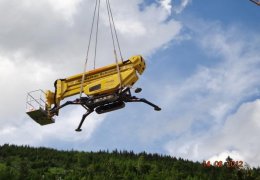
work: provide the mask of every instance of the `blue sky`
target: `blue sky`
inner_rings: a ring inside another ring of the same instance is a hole
[[[0,107],[1,116],[0,121],[0,143],[27,144],[34,146],[43,146],[61,149],[75,149],[87,151],[107,150],[133,150],[137,152],[145,151],[155,153],[165,154],[197,161],[208,160],[223,160],[229,155],[235,160],[242,160],[253,166],[259,166],[260,158],[259,150],[260,122],[260,57],[260,27],[259,23],[260,15],[260,8],[247,0],[237,2],[233,1],[208,1],[184,0],[172,1],[168,0],[148,1],[136,0],[130,1],[115,0],[111,2],[114,13],[124,57],[129,57],[136,54],[143,54],[148,64],[146,71],[135,86],[144,88],[142,93],[137,95],[146,98],[162,107],[162,112],[156,112],[144,104],[127,104],[125,109],[99,116],[94,114],[89,117],[83,126],[83,132],[79,133],[74,132],[84,111],[79,107],[69,107],[62,110],[55,124],[42,127],[32,121],[24,112],[24,108],[26,92],[36,89],[51,89],[55,79],[62,78],[81,72],[84,60],[93,6],[93,2],[89,0],[40,1],[36,3],[31,0],[21,2],[2,0],[0,4],[1,15],[0,22],[3,27],[0,31],[0,80],[5,88],[0,90],[0,99],[3,103]],[[113,62],[110,38],[106,31],[108,27],[106,13],[102,5],[100,32],[100,42],[98,52],[98,66],[102,66]],[[7,13],[4,9],[10,9]]]

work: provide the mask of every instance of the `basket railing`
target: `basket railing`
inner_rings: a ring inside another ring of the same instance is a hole
[[[45,92],[43,90],[39,89],[39,90],[32,91],[27,94],[26,107],[26,112],[34,111],[40,109],[40,108],[44,110],[46,106],[45,96]]]

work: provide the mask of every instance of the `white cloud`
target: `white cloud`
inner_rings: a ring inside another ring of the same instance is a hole
[[[160,0],[160,3],[163,8],[165,8],[168,13],[171,14],[172,6],[171,0]]]
[[[195,140],[190,140],[190,138],[192,137],[183,135],[183,136],[181,139],[181,140],[172,141],[168,142],[165,146],[165,148],[170,155],[177,157],[186,158],[188,159],[199,160],[197,159],[201,160],[202,156],[200,150],[201,152],[201,145]]]
[[[9,124],[21,124],[21,116],[25,110],[25,103],[26,93],[34,89],[39,89],[40,87],[44,88],[48,82],[52,80],[55,75],[55,71],[47,65],[43,63],[39,63],[32,60],[27,60],[18,56],[11,59],[4,56],[0,56],[0,70],[1,74],[0,79],[2,86],[1,91],[0,101],[5,103],[1,103],[0,107],[1,117],[1,129],[6,127],[2,125]]]
[[[124,35],[128,35],[132,37],[136,37],[143,36],[146,34],[146,29],[143,25],[143,24],[139,22],[134,20],[134,19],[127,21],[126,23],[125,19],[124,21],[118,21],[117,24],[117,28],[120,30],[118,31]]]
[[[78,107],[74,108],[69,108],[69,113],[64,109],[59,117],[56,118],[55,124],[45,125],[47,126],[41,126],[33,121],[29,117],[24,114],[22,117],[23,122],[20,122],[19,126],[6,125],[3,127],[1,127],[0,134],[1,138],[0,140],[0,144],[7,143],[14,143],[19,145],[24,144],[29,144],[35,146],[43,145],[55,147],[61,149],[68,149],[75,148],[77,149],[82,148],[82,143],[90,139],[95,131],[99,126],[104,119],[105,115],[98,116],[98,115],[94,113],[88,117],[82,127],[82,132],[79,133],[74,131],[77,127],[81,119],[81,117],[85,112],[82,107]],[[66,146],[66,142],[70,144],[70,146]]]
[[[248,163],[253,166],[259,166],[260,156],[259,151],[260,145],[258,141],[260,134],[260,100],[256,100],[256,101],[248,103],[243,103],[235,114],[230,116],[227,120],[222,129],[215,133],[211,140],[207,139],[204,143],[205,150],[208,149],[212,154],[225,149],[234,149],[228,154],[235,160],[241,160]],[[223,153],[218,156],[222,157],[228,153]],[[214,142],[220,142],[220,145],[214,144]],[[208,159],[212,159],[217,156],[215,155]]]
[[[207,160],[208,162],[209,160],[211,164],[214,164],[215,161],[222,161],[223,163],[227,161],[226,160],[228,156],[232,158],[232,160],[237,161],[244,161],[244,158],[242,157],[241,156],[237,151],[226,151],[224,152],[223,152],[217,155],[215,155]]]
[[[159,0],[159,2],[162,8],[164,8],[169,15],[173,12],[177,14],[183,13],[181,12],[193,1],[191,0],[181,0],[177,1],[167,0]]]
[[[0,14],[0,20],[2,27],[0,33],[1,40],[0,47],[0,51],[5,54],[12,54],[18,50],[24,52],[25,57],[32,57],[36,60],[54,64],[59,68],[62,64],[63,71],[70,69],[73,74],[82,70],[81,67],[85,58],[91,21],[93,10],[93,2],[87,1],[63,1],[48,3],[50,2],[41,0],[36,3],[31,0],[25,1],[31,5],[26,6],[25,3],[16,3],[5,0],[0,3],[0,12],[5,12],[4,9],[11,9],[6,14]],[[164,23],[169,16],[164,9],[153,4],[146,7],[144,11],[140,11],[138,5],[141,1],[129,1],[122,3],[122,1],[113,1],[111,4],[117,29],[119,34],[119,39],[125,59],[134,54],[143,54],[147,55],[152,53],[158,48],[172,40],[180,31],[182,26],[179,22],[172,19]],[[104,3],[101,3],[101,16],[99,36],[98,53],[97,62],[99,66],[113,62],[112,44],[109,29],[107,14]],[[55,10],[56,5],[57,8],[62,7],[68,12],[73,11],[74,16],[71,16],[73,23],[66,21],[59,11]],[[73,10],[66,10],[72,8]],[[17,31],[19,28],[19,34]]]
[[[160,140],[165,141],[165,148],[166,152],[172,155],[195,160],[201,160],[225,155],[225,152],[230,153],[231,157],[237,153],[237,157],[255,166],[259,164],[259,154],[260,144],[257,139],[259,136],[259,101],[252,102],[241,106],[233,116],[234,111],[245,101],[259,97],[259,82],[260,72],[259,45],[260,39],[258,35],[252,32],[247,37],[243,36],[243,30],[237,30],[240,28],[231,27],[223,29],[219,24],[213,24],[205,22],[199,25],[195,23],[197,27],[190,27],[195,34],[192,39],[197,42],[200,47],[214,64],[208,67],[200,65],[195,73],[181,81],[176,81],[167,79],[162,80],[153,87],[154,94],[161,94],[161,90],[156,87],[163,87],[164,91],[164,96],[160,96],[161,102],[159,102],[163,108],[163,114],[154,117],[148,116],[149,123],[145,129],[140,134],[144,141],[153,142]]]
[[[65,19],[69,21],[71,23],[72,23],[73,17],[73,15],[77,12],[77,8],[82,0],[58,0],[52,1],[54,0],[48,0],[48,2],[53,8],[53,9],[59,13],[61,13],[61,15],[63,15]]]
[[[177,4],[173,4],[173,11],[178,14],[179,14],[193,1],[191,0],[181,0],[181,2],[179,4],[175,3]]]
[[[11,2],[8,5],[7,1],[2,1],[1,4],[3,6],[9,5],[13,3],[13,2],[16,4],[12,7],[15,8],[20,7],[20,8],[29,10],[30,11],[34,11],[34,9],[37,9],[41,7],[47,7],[48,9],[47,13],[49,10],[50,9],[57,13],[59,16],[70,23],[73,23],[73,17],[77,11],[77,9],[80,4],[82,0],[58,0],[54,1],[50,0],[44,1],[41,0],[36,2],[37,1],[26,0],[22,0],[24,1],[19,1],[19,3],[15,2],[16,1]]]
[[[189,132],[177,139],[169,142],[165,145],[165,149],[174,156],[178,156],[184,158],[202,161],[203,160],[210,160],[212,163],[216,161],[221,161],[225,162],[225,159],[229,156],[235,161],[242,161],[248,163],[253,166],[259,166],[259,158],[260,156],[259,151],[260,145],[258,139],[260,135],[260,99],[255,101],[241,105],[235,114],[228,116],[224,125],[221,127],[214,130],[203,130],[203,132],[192,134],[194,133]]]

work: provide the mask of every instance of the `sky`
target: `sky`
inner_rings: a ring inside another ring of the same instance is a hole
[[[68,77],[82,72],[85,59],[94,5],[93,0],[35,0],[0,0],[0,80],[1,84],[0,95],[0,144],[11,144],[49,147],[64,150],[96,151],[103,150],[132,150],[137,153],[144,151],[151,153],[163,154],[201,162],[205,160],[216,161],[225,161],[227,156],[255,167],[260,167],[260,69],[260,27],[259,23],[260,15],[260,8],[248,0],[234,1],[178,0],[174,1],[168,0],[111,0],[111,5],[124,59],[139,54],[143,55],[147,63],[147,68],[135,86],[144,89],[138,96],[148,99],[161,107],[163,111],[157,112],[147,105],[139,103],[128,103],[124,109],[101,115],[93,114],[89,116],[83,125],[83,131],[79,133],[74,131],[78,124],[84,111],[81,107],[73,106],[62,109],[54,124],[41,126],[33,121],[25,112],[26,97],[27,92],[38,89],[48,90],[54,90],[53,84],[56,79]],[[112,44],[107,16],[105,9],[105,1],[101,1],[99,36],[97,55],[97,66],[100,67],[114,62]],[[93,62],[89,61],[88,69],[93,69]],[[93,57],[93,48],[90,48],[90,57]]]

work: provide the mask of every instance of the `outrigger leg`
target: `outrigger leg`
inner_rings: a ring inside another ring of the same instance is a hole
[[[78,132],[82,131],[81,127],[86,117],[94,111],[91,109],[89,110],[83,115],[79,125],[77,129],[74,130]]]
[[[158,106],[143,98],[138,98],[134,96],[130,97],[132,98],[127,99],[126,103],[127,102],[142,102],[147,104],[155,108],[154,109],[154,110],[159,111],[162,109]]]
[[[77,98],[76,100],[72,101],[68,101],[61,105],[57,107],[52,108],[51,110],[51,114],[59,115],[58,114],[60,109],[68,105],[75,104],[80,104]]]

